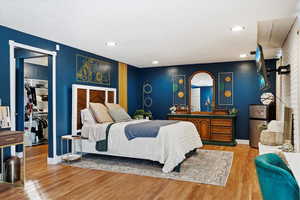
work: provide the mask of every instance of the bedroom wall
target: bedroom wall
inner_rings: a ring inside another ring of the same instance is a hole
[[[71,87],[73,83],[80,84],[102,86],[104,85],[89,84],[76,81],[76,54],[79,54],[91,57],[112,63],[111,72],[111,82],[110,87],[117,88],[118,86],[118,62],[107,58],[61,44],[55,42],[18,31],[2,26],[0,26],[0,71],[1,69],[0,78],[1,82],[0,87],[0,97],[2,100],[2,105],[10,105],[9,78],[9,40],[40,48],[51,51],[55,51],[55,45],[60,44],[60,51],[57,52],[57,71],[56,73],[57,83],[57,139],[58,143],[57,148],[57,153],[60,154],[60,136],[72,133],[71,132],[71,105],[72,100]],[[131,101],[131,96],[127,95],[131,104],[131,111],[135,105],[136,98],[134,97]],[[49,156],[53,158],[53,147],[49,144]],[[135,70],[133,66],[129,68],[134,72]],[[131,76],[131,71],[129,80],[131,85]],[[130,94],[134,92],[131,89]],[[49,141],[50,144],[53,142]],[[133,79],[132,83],[134,83]]]
[[[28,63],[24,63],[24,77],[29,79],[33,79],[48,80],[48,68],[49,67],[36,64]]]
[[[128,79],[128,113],[132,116],[137,109],[140,108],[141,108],[141,104],[142,86],[140,82],[140,72],[142,69],[134,67],[135,66],[128,65],[127,73]]]
[[[283,114],[284,114],[283,110],[284,106],[288,106],[293,109],[294,119],[294,142],[296,151],[300,153],[300,115],[299,117],[300,111],[300,106],[299,108],[300,100],[300,69],[299,71],[300,63],[300,32],[299,34],[300,28],[300,22],[298,17],[282,47],[282,59],[277,66],[290,64],[291,68],[291,73],[288,75],[277,76],[277,85],[278,83],[277,92],[278,96],[281,98],[283,103],[280,102],[278,103],[277,116],[279,120],[283,120]]]
[[[234,106],[239,110],[237,122],[237,139],[249,139],[248,128],[248,108],[249,104],[259,104],[260,96],[262,93],[259,89],[257,72],[256,71],[256,66],[254,61],[244,61],[242,62],[233,62],[219,63],[201,64],[187,65],[163,67],[155,67],[145,68],[140,70],[140,86],[145,81],[149,81],[152,85],[153,88],[152,97],[153,102],[151,110],[155,119],[166,119],[167,113],[169,113],[169,109],[173,104],[172,81],[172,75],[185,75],[187,84],[189,78],[194,71],[203,70],[211,72],[217,79],[218,75],[218,72],[234,72]],[[272,87],[270,91],[275,94],[276,82],[276,77],[275,73],[271,73],[271,77],[270,78]],[[269,60],[266,63],[267,67],[276,68],[276,60]],[[216,93],[216,101],[218,104],[218,96]],[[141,108],[142,103],[141,99],[139,104]],[[225,107],[217,106],[221,109]],[[188,83],[185,87],[188,88]],[[231,106],[226,107],[231,109]],[[188,103],[188,98],[186,100]]]

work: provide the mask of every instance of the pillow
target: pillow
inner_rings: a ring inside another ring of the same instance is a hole
[[[109,112],[111,116],[114,120],[116,122],[121,122],[133,120],[131,118],[126,111],[122,108],[117,108],[119,109],[110,109]]]
[[[103,104],[99,103],[91,103],[89,104],[93,114],[97,122],[101,123],[108,122],[113,122],[113,121],[110,115],[109,114],[107,109]]]
[[[119,104],[109,103],[105,103],[105,105],[109,110],[116,109],[122,109],[122,108]]]
[[[284,139],[283,132],[275,132],[267,130],[263,130],[260,135],[260,142],[264,145],[275,146],[282,145],[284,143]]]
[[[86,109],[81,110],[81,120],[82,124],[95,124],[97,123],[90,109],[86,108]]]

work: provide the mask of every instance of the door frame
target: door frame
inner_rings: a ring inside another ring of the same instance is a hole
[[[9,41],[9,48],[10,70],[10,100],[11,122],[11,130],[14,131],[16,130],[16,65],[14,52],[15,48],[21,48],[39,53],[46,54],[52,56],[52,119],[53,147],[53,158],[48,157],[48,163],[55,163],[57,159],[57,149],[56,126],[56,60],[57,52],[55,51],[50,51],[31,46],[15,42],[16,41],[10,40]],[[15,146],[11,146],[11,151],[12,155],[16,155],[16,150]]]

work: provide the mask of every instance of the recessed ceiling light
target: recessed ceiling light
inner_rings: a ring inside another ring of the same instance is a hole
[[[240,58],[246,58],[247,56],[247,54],[240,54]]]
[[[239,32],[245,30],[245,27],[241,26],[233,26],[232,28],[231,26],[231,31],[235,32]]]
[[[152,64],[156,65],[159,64],[159,61],[155,61],[157,60],[153,61],[152,60]]]
[[[107,47],[108,46],[116,46],[118,44],[116,42],[110,41],[105,43]]]

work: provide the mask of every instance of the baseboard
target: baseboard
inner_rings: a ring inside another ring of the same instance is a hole
[[[55,157],[57,158],[52,158],[48,157],[47,162],[47,163],[51,165],[55,165],[61,163],[62,161],[61,157],[59,156]]]
[[[249,145],[249,140],[239,139],[236,140],[237,144],[245,144]]]

